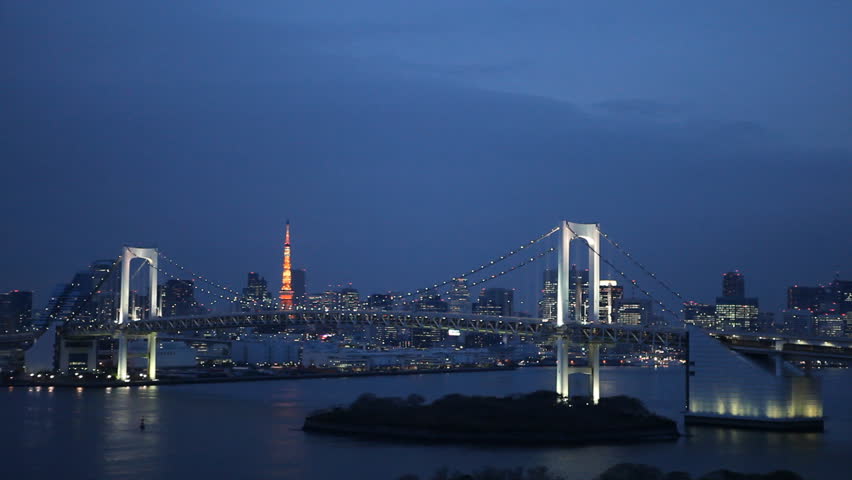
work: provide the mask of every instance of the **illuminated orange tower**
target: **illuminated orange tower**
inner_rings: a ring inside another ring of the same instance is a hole
[[[280,308],[284,310],[290,310],[293,306],[294,291],[292,289],[292,273],[291,256],[290,233],[290,224],[288,219],[286,223],[284,250],[282,280],[282,285],[279,294],[279,300]]]

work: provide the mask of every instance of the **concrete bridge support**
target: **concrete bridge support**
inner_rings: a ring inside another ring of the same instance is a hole
[[[70,356],[73,354],[86,354],[86,370],[93,371],[97,368],[97,340],[70,340],[63,338],[59,338],[59,358],[58,367],[60,371],[67,372],[70,370]]]
[[[596,405],[600,399],[600,343],[589,343],[587,350],[588,367],[570,367],[568,347],[570,343],[567,339],[558,339],[556,344],[557,362],[557,393],[563,397],[568,398],[571,396],[570,385],[570,377],[572,373],[584,373],[588,375],[589,383],[589,394]]]
[[[148,378],[151,380],[156,380],[157,348],[157,332],[147,334],[147,349],[148,351],[147,355],[148,365]]]
[[[127,369],[127,336],[124,332],[118,334],[117,338],[118,342],[116,365],[117,368],[116,373],[116,379],[126,381],[128,380]]]

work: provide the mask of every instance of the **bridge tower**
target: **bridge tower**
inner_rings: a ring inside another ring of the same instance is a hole
[[[131,261],[135,258],[143,259],[149,266],[149,319],[161,316],[160,306],[158,300],[158,250],[154,248],[123,246],[121,258],[120,295],[117,323],[120,327],[131,320],[130,300]],[[127,335],[121,331],[118,335],[117,369],[116,378],[120,380],[127,380]],[[149,379],[156,379],[156,333],[148,336],[148,351]]]
[[[557,326],[564,325],[570,310],[570,244],[573,239],[584,239],[588,246],[589,262],[589,310],[587,319],[590,323],[599,321],[600,289],[600,258],[597,252],[600,252],[600,235],[599,224],[586,224],[563,221],[560,228],[561,238],[558,253],[557,308]],[[580,321],[579,315],[575,315],[575,320]],[[577,312],[582,311],[578,307]]]
[[[570,313],[570,242],[575,239],[584,239],[589,249],[589,289],[588,296],[589,308],[587,318],[588,323],[599,321],[600,289],[600,234],[599,225],[594,223],[578,223],[563,221],[560,227],[560,243],[558,251],[557,310],[557,327],[564,325]],[[569,397],[569,376],[571,369],[568,358],[568,340],[561,338],[556,342],[557,358],[557,377],[556,385],[557,393],[565,397]],[[589,345],[589,368],[592,398],[596,404],[599,399],[599,345]],[[575,320],[581,321],[579,314],[582,310],[581,300],[578,295]]]

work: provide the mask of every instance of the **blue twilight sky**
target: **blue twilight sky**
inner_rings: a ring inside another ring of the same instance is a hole
[[[349,281],[364,292],[410,289],[444,279],[536,236],[564,218],[597,222],[688,297],[708,301],[718,294],[721,272],[737,268],[747,275],[747,290],[771,310],[783,306],[786,286],[852,277],[852,3],[846,1],[652,2],[472,1],[44,2],[0,1],[0,156],[3,166],[0,289],[33,289],[40,304],[52,288],[96,258],[116,256],[123,242],[155,243],[173,257],[211,277],[241,288],[246,270],[260,270],[277,289],[284,219],[293,221],[295,264],[308,269],[310,291]]]

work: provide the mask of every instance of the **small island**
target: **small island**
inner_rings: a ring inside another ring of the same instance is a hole
[[[499,397],[448,395],[429,404],[420,395],[412,395],[405,399],[397,397],[381,398],[365,393],[348,407],[339,407],[314,413],[307,417],[303,427],[303,431],[351,435],[372,438],[434,442],[456,442],[516,445],[533,444],[571,445],[602,443],[674,440],[679,436],[675,421],[653,414],[638,399],[622,396],[602,398],[596,406],[588,399],[563,400],[556,392],[538,391],[529,394]]]

